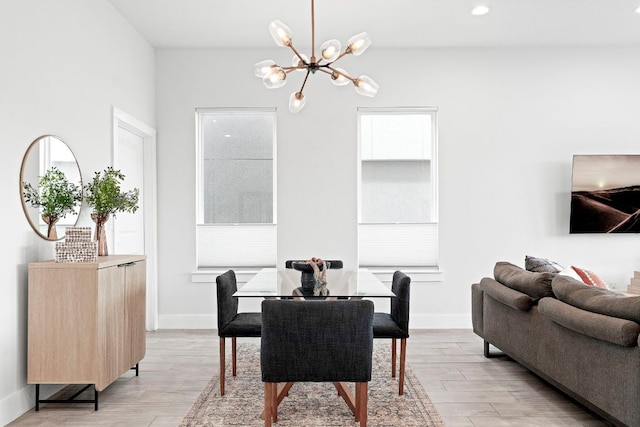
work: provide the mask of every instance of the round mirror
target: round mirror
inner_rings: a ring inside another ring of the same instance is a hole
[[[46,240],[59,240],[63,238],[66,226],[75,226],[80,213],[82,198],[82,183],[80,170],[74,155],[67,145],[57,136],[49,135],[43,135],[32,142],[25,153],[20,170],[20,192],[23,210],[28,221],[35,232]]]

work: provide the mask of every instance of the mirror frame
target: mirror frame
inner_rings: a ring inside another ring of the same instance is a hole
[[[76,156],[67,144],[58,136],[50,134],[46,134],[38,137],[30,143],[23,157],[20,170],[19,187],[20,197],[23,211],[28,222],[31,227],[36,234],[43,239],[49,241],[58,241],[64,239],[65,235],[64,233],[56,239],[49,239],[47,235],[43,234],[40,230],[38,224],[34,224],[29,211],[30,207],[28,207],[24,197],[24,190],[23,186],[25,169],[29,156],[34,148],[37,147],[38,143],[47,138],[54,138],[62,143],[69,151],[75,161],[77,167],[80,180],[80,187],[83,188],[83,184],[82,173]],[[81,213],[83,202],[81,201],[76,219],[73,225],[76,225]]]

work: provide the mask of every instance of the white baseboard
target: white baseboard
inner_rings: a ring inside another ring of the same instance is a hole
[[[201,314],[197,315],[159,315],[159,329],[217,329],[217,315],[207,314]]]
[[[411,315],[410,324],[410,329],[470,329],[472,325],[470,314],[451,314],[437,315],[423,314],[421,315]],[[217,317],[214,315],[159,315],[159,325],[160,329],[217,329]]]
[[[422,314],[418,315],[412,314],[410,318],[410,329],[471,329],[472,325],[471,314],[442,314],[438,315],[426,314]]]
[[[16,419],[28,411],[35,407],[35,385],[28,385],[10,395],[0,401],[0,425],[6,425],[10,422]],[[41,385],[40,391],[41,395],[40,398],[45,399],[64,387],[66,385]]]

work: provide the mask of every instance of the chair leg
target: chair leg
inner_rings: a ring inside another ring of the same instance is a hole
[[[392,340],[392,357],[391,355],[392,361],[392,377],[395,378],[396,376],[396,340],[394,337]]]
[[[220,336],[219,341],[219,353],[220,375],[220,395],[224,397],[225,389],[225,338]]]
[[[356,394],[355,398],[356,402],[355,417],[355,421],[358,422],[361,427],[366,427],[367,419],[367,412],[368,390],[368,382],[358,382],[355,386],[356,390]]]
[[[237,373],[236,364],[237,346],[236,337],[232,337],[232,375],[235,377]]]
[[[278,409],[279,405],[278,398],[278,383],[271,383],[272,387],[272,404],[271,402],[272,412],[273,421],[274,423],[278,422]]]
[[[403,395],[404,385],[405,373],[406,351],[406,346],[407,342],[406,338],[402,338],[400,345],[400,367],[399,390],[399,395]]]
[[[272,423],[272,415],[273,409],[272,411],[273,397],[273,390],[272,383],[265,382],[264,385],[264,418],[265,424],[264,422],[265,427],[271,427]]]
[[[356,381],[355,386],[355,400],[354,404],[355,404],[354,414],[355,418],[355,422],[359,422],[360,421],[361,413],[361,405],[362,403],[360,399],[361,399],[361,383]]]

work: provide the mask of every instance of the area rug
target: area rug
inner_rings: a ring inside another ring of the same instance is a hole
[[[261,378],[259,356],[259,344],[243,343],[238,345],[237,377],[232,377],[228,365],[224,397],[219,395],[219,375],[214,376],[188,411],[182,420],[181,427],[240,426],[263,426],[264,422],[260,417],[264,404],[263,385]],[[390,353],[390,343],[386,345],[378,344],[374,345],[372,377],[369,387],[368,414],[368,426],[403,427],[440,427],[445,425],[423,388],[407,364],[406,368],[404,392],[403,396],[398,396],[398,378],[391,378]],[[280,404],[278,410],[278,421],[274,426],[357,426],[354,418],[343,399],[339,397],[335,388],[331,383],[296,383]],[[353,393],[353,384],[350,384]]]

